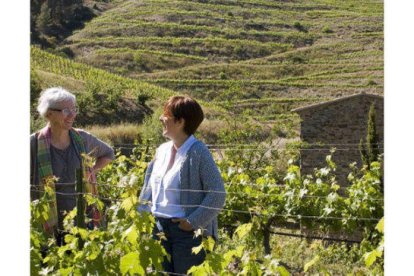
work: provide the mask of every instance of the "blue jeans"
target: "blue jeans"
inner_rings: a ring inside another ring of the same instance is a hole
[[[204,260],[206,256],[205,251],[202,250],[196,255],[192,253],[192,248],[200,245],[202,241],[202,236],[194,237],[194,232],[181,230],[178,226],[180,222],[174,223],[170,219],[162,218],[156,218],[157,225],[154,227],[153,234],[154,239],[160,240],[156,233],[164,232],[167,240],[161,240],[162,245],[171,257],[171,263],[164,257],[163,267],[164,271],[183,274],[187,274],[187,272],[192,266],[201,264]]]

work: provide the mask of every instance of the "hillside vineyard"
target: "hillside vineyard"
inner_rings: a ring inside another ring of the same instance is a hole
[[[119,152],[117,159],[98,174],[99,197],[80,193],[77,199],[96,203],[106,214],[106,225],[100,229],[89,230],[74,226],[72,222],[79,214],[76,209],[67,215],[67,244],[58,248],[41,229],[49,199],[54,193],[46,188],[43,198],[31,203],[31,274],[50,273],[54,275],[155,275],[162,273],[163,248],[151,236],[154,218],[135,211],[145,172],[158,146],[165,141],[159,119],[165,101],[172,95],[185,94],[197,100],[204,109],[205,119],[196,133],[196,137],[207,144],[220,170],[226,189],[226,202],[218,217],[219,240],[205,239],[198,250],[209,249],[205,263],[188,271],[196,275],[304,275],[321,273],[327,275],[384,275],[383,218],[383,154],[374,157],[368,165],[363,161],[361,149],[371,150],[368,110],[372,102],[358,101],[360,94],[376,100],[378,147],[383,153],[384,30],[384,5],[383,1],[295,0],[115,0],[97,1],[91,0],[32,1],[31,8],[31,133],[45,125],[36,110],[37,100],[42,90],[54,86],[61,86],[76,94],[78,107],[76,125],[109,143]],[[49,238],[51,244],[46,252],[42,250]],[[344,103],[336,106],[327,103]]]

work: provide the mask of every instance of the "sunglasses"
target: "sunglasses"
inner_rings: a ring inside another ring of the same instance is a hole
[[[76,114],[77,114],[79,110],[75,107],[76,108],[69,108],[59,109],[53,108],[49,108],[49,110],[53,111],[62,112],[62,114],[66,117],[70,115],[71,114],[75,115]]]

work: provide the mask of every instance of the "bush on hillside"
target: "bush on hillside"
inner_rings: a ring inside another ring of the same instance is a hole
[[[324,33],[330,34],[328,33],[333,33],[333,30],[328,26],[324,26],[322,30],[323,34]]]
[[[293,27],[299,31],[304,32],[308,32],[307,28],[300,23],[301,22],[296,21],[295,23],[294,21]]]
[[[30,74],[30,102],[31,106],[34,106],[36,102],[39,97],[42,90],[39,77],[35,70],[31,69]]]
[[[42,90],[39,77],[36,72],[35,70],[31,70],[30,73],[30,132],[32,133],[37,130],[38,130],[43,127],[45,123],[43,119],[39,116],[36,110],[37,102]]]
[[[137,98],[137,102],[140,106],[141,105],[145,106],[147,101],[151,99],[151,97],[149,95],[141,94],[140,95],[139,94]]]
[[[159,120],[159,118],[163,112],[163,108],[158,108],[151,116],[147,116],[144,120],[144,122],[142,126],[142,140],[147,141],[148,144],[157,146],[166,141],[165,140],[165,139],[162,135],[162,126]]]
[[[223,80],[226,79],[227,79],[226,73],[222,71],[219,73],[219,78]]]

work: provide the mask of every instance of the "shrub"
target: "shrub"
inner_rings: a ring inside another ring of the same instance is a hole
[[[40,79],[35,70],[32,69],[30,72],[30,102],[31,106],[35,105],[36,102],[42,90],[40,83]]]
[[[292,62],[296,64],[301,64],[306,63],[306,59],[303,55],[299,54],[294,54],[296,55],[293,55],[289,57]]]
[[[322,30],[323,33],[327,33],[328,34],[329,33],[333,33],[333,30],[328,26],[324,26]]]
[[[376,85],[378,84],[371,78],[369,78],[367,82],[367,85],[371,86]]]
[[[295,23],[294,21],[293,27],[299,31],[304,32],[308,32],[307,28],[300,23],[301,22],[296,21]]]
[[[137,103],[144,106],[146,105],[146,101],[147,101],[152,98],[149,95],[141,94],[139,95],[138,95],[137,99]]]
[[[31,70],[30,73],[30,131],[31,133],[42,128],[43,127],[45,123],[43,119],[39,116],[36,110],[36,104],[42,90],[39,78],[37,74],[34,70]]]
[[[150,116],[146,117],[142,126],[142,138],[143,140],[148,142],[148,144],[157,146],[166,141],[162,134],[162,126],[159,120],[159,118],[161,115],[163,111],[161,107],[160,107]]]
[[[123,90],[121,85],[115,85],[115,84],[108,86],[107,85],[91,81],[87,81],[86,86],[86,92],[78,95],[77,100],[78,105],[82,113],[79,114],[77,121],[81,124],[89,124],[93,123],[98,124],[107,124],[112,122],[117,119],[113,115],[117,109],[118,103],[121,98],[121,94]]]

